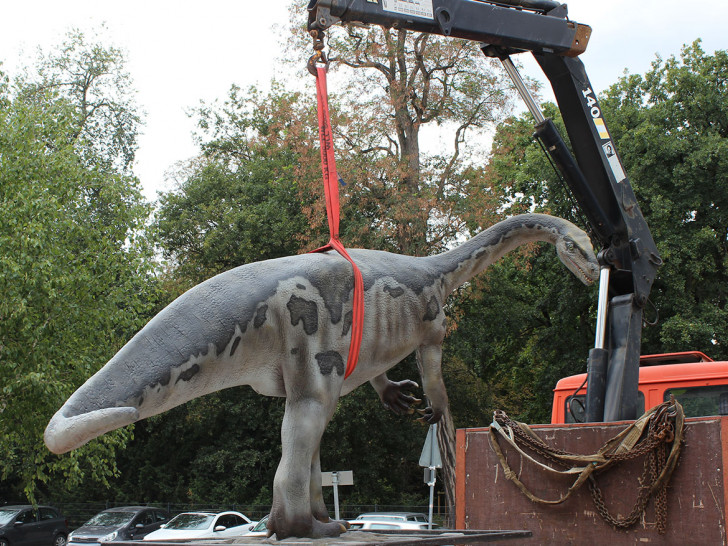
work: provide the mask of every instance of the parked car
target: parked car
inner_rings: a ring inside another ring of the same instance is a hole
[[[67,521],[57,509],[47,506],[15,505],[0,507],[0,546],[66,546],[69,531]]]
[[[412,522],[422,522],[427,523],[428,519],[427,515],[423,513],[409,512],[373,512],[369,513],[364,513],[357,516],[356,520],[390,520]]]
[[[221,513],[205,512],[187,512],[177,515],[159,529],[145,536],[143,540],[148,541],[183,539],[211,538],[239,536],[244,535],[249,529],[249,525],[253,522],[241,513],[233,511],[226,511]]]
[[[161,525],[168,521],[170,517],[167,511],[160,508],[133,506],[131,507],[118,507],[105,510],[99,513],[70,534],[68,538],[68,546],[86,546],[93,543],[141,539],[151,532],[159,529]]]
[[[267,530],[268,514],[259,521],[259,522],[251,524],[248,528],[248,532],[243,536],[250,537],[267,537],[268,529]]]
[[[394,519],[383,519],[357,519],[349,521],[351,531],[360,530],[428,530],[428,523],[424,522],[406,521]],[[433,530],[438,527],[435,523],[432,527]]]

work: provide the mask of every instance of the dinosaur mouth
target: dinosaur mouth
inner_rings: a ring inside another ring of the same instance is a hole
[[[568,261],[574,266],[572,270],[580,281],[588,286],[593,284],[597,280],[598,276],[596,273],[598,268],[592,267],[587,270],[583,268],[572,259],[567,257]]]

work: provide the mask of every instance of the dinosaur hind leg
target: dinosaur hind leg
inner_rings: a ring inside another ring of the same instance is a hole
[[[310,494],[311,498],[311,507],[314,518],[325,523],[334,522],[345,527],[348,530],[350,526],[346,520],[335,520],[331,519],[323,498],[322,489],[321,469],[319,453],[321,449],[318,449],[314,458],[311,468]]]
[[[311,507],[312,515],[318,520],[322,522],[330,522],[329,514],[324,502],[323,498],[321,480],[320,445],[316,450],[311,467],[310,491]]]
[[[282,457],[274,479],[274,497],[268,524],[269,534],[275,533],[278,540],[290,537],[309,537],[314,538],[339,536],[346,529],[341,524],[330,521],[321,521],[323,500],[312,496],[312,479],[318,479],[320,493],[320,464],[318,458],[320,441],[326,426],[333,415],[338,397],[333,392],[333,385],[329,385],[332,391],[321,393],[317,396],[298,393],[288,396],[282,427]]]

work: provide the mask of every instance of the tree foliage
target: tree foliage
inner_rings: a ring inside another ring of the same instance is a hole
[[[644,76],[628,75],[610,88],[603,103],[630,176],[635,182],[635,190],[664,262],[650,296],[659,313],[658,326],[645,330],[644,345],[647,351],[701,350],[716,358],[728,358],[728,311],[726,307],[728,291],[728,53],[724,50],[707,56],[697,41],[684,47],[679,57],[672,56],[666,60],[658,58]]]
[[[46,57],[40,67],[39,85],[27,75],[11,85],[6,78],[0,88],[0,205],[3,211],[0,235],[0,409],[0,467],[3,495],[18,499],[23,493],[30,499],[52,487],[48,482],[60,474],[72,485],[85,478],[105,484],[115,472],[114,452],[130,438],[130,429],[114,433],[68,455],[53,457],[43,445],[42,436],[46,423],[64,400],[105,362],[142,323],[154,298],[149,276],[153,270],[152,249],[143,232],[150,209],[139,193],[138,181],[119,167],[127,163],[124,154],[134,148],[134,134],[124,135],[102,115],[103,107],[82,113],[81,97],[54,83],[85,77],[90,83],[86,95],[124,110],[128,103],[117,103],[103,92],[105,76],[91,71],[97,61],[112,62],[107,68],[109,74],[123,74],[123,59],[118,53],[87,42],[75,32],[57,54]],[[101,141],[109,141],[123,140],[129,149],[101,146]],[[89,63],[71,67],[68,63],[82,56]],[[128,119],[137,119],[130,109]]]
[[[165,254],[174,260],[177,267],[176,275],[196,283],[227,269],[243,264],[298,253],[311,237],[303,211],[319,205],[319,200],[307,192],[311,189],[300,180],[317,175],[303,172],[303,165],[312,165],[301,157],[315,154],[308,107],[297,94],[286,92],[276,85],[268,95],[251,88],[247,94],[234,86],[224,104],[202,107],[197,113],[203,154],[177,175],[179,180],[176,190],[161,195],[157,223]]]
[[[724,197],[727,180],[725,154],[728,56],[724,50],[706,56],[698,42],[684,48],[680,58],[658,59],[644,76],[626,75],[602,97],[601,106],[663,260],[650,298],[659,314],[658,325],[643,330],[643,354],[700,349],[713,357],[725,358],[726,320],[726,222]],[[595,290],[586,290],[568,276],[550,253],[535,252],[508,256],[460,295],[454,306],[464,317],[450,339],[449,348],[489,380],[489,395],[495,407],[504,408],[517,418],[533,422],[548,422],[553,386],[560,377],[584,371],[587,352],[593,341]],[[486,172],[487,183],[499,189],[493,195],[503,195],[502,205],[507,211],[542,210],[580,222],[578,213],[539,147],[531,138],[531,122],[523,116],[500,127],[495,137],[492,158]],[[546,105],[546,112],[561,123],[554,105]],[[653,308],[646,308],[647,319],[655,318]]]
[[[88,37],[78,30],[71,30],[62,44],[51,53],[39,52],[35,70],[19,78],[22,93],[27,99],[40,103],[62,97],[66,100],[73,118],[74,130],[70,135],[76,142],[76,151],[86,167],[130,174],[137,146],[136,141],[141,120],[135,101],[131,78],[124,68],[125,61],[124,54],[119,48],[103,44],[99,36]]]

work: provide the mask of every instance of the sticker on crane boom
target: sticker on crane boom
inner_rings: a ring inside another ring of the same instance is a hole
[[[382,0],[382,6],[384,11],[430,19],[434,19],[432,3],[432,0]]]
[[[597,117],[592,119],[599,135],[603,139],[609,139],[610,137],[604,121],[601,117]]]
[[[611,141],[610,141],[602,145],[604,152],[617,183],[621,182],[627,177],[622,167],[614,147]]]

